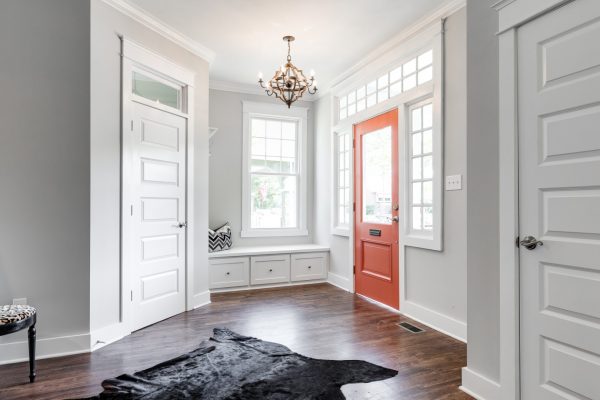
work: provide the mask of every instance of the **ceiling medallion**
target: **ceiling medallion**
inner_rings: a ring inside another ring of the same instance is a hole
[[[258,73],[258,82],[269,96],[275,95],[277,98],[282,100],[290,108],[292,103],[301,98],[305,92],[314,95],[317,91],[317,82],[314,76],[314,71],[311,71],[311,77],[308,79],[304,76],[303,71],[292,64],[290,52],[290,43],[296,39],[292,36],[284,36],[283,40],[287,42],[288,46],[287,64],[281,66],[276,72],[271,80],[263,81],[262,73]]]

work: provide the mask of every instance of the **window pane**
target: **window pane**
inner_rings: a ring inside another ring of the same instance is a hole
[[[421,211],[421,207],[413,207],[412,214],[412,226],[414,230],[422,230]]]
[[[403,73],[405,77],[412,74],[416,72],[416,59],[412,59],[403,65]]]
[[[297,207],[296,202],[297,178],[294,176],[277,176],[251,175],[251,228],[293,228],[297,227]]]
[[[432,148],[432,132],[433,131],[430,130],[423,132],[423,153],[432,153],[433,149]]]
[[[295,141],[286,140],[282,140],[282,156],[284,157],[295,158],[296,154],[296,148]]]
[[[178,109],[181,109],[180,99],[181,97],[181,88],[175,88],[138,72],[133,72],[132,81],[132,92],[137,95],[158,103],[161,104]]]
[[[399,67],[390,72],[390,82],[395,82],[401,79],[402,75],[402,66]]]
[[[367,107],[371,107],[375,105],[377,102],[377,97],[376,93],[373,94],[368,96],[367,101]]]
[[[362,195],[363,209],[362,211],[363,221],[384,224],[391,224],[392,170],[392,155],[391,148],[392,140],[391,127],[387,127],[367,134],[362,136],[362,179],[363,191]]]
[[[337,209],[339,209],[338,222],[340,224],[344,224],[347,222],[346,219],[345,207],[343,206],[341,206]]]
[[[279,121],[267,120],[266,123],[266,137],[269,138],[274,138],[278,139],[281,138],[281,122]]]
[[[353,103],[356,101],[356,91],[355,93],[354,91],[349,94],[348,95],[348,104]]]
[[[378,102],[380,102],[384,101],[388,99],[388,89],[386,88],[384,89],[379,91],[378,94]]]
[[[412,154],[415,155],[420,155],[422,147],[421,146],[421,133],[417,133],[412,135],[412,147],[413,151]]]
[[[426,66],[432,64],[433,58],[433,54],[432,50],[429,50],[418,57],[418,65],[419,69],[421,69]]]
[[[421,108],[417,108],[413,110],[412,111],[411,116],[411,120],[412,124],[411,131],[413,132],[421,130],[422,126],[422,119]]]
[[[415,204],[420,204],[421,202],[421,186],[422,186],[421,182],[417,182],[412,184],[412,203]]]
[[[361,87],[357,89],[357,99],[361,99],[365,97],[366,93],[366,91],[365,86],[361,86]]]
[[[276,157],[280,157],[281,155],[281,141],[276,139],[267,139],[266,142],[266,155],[269,156]]]
[[[386,74],[382,76],[378,79],[378,88],[380,89],[386,87],[388,84],[388,74]]]
[[[264,172],[277,173],[281,172],[281,163],[280,158],[276,157],[276,158],[271,157],[267,157],[265,161],[265,167],[263,170]]]
[[[348,97],[344,96],[340,98],[339,103],[340,108],[342,108],[346,107],[347,103],[347,98]]]
[[[356,110],[356,105],[357,104],[353,103],[348,106],[348,116],[355,114]]]
[[[412,164],[412,179],[414,180],[423,178],[422,177],[421,166],[421,162],[422,158],[418,157],[413,159]]]
[[[433,113],[433,109],[432,104],[428,104],[423,107],[423,128],[428,128],[432,127]]]
[[[427,182],[423,182],[423,203],[426,204],[433,204],[433,185],[432,181],[425,181]]]
[[[296,128],[297,124],[293,122],[282,122],[282,138],[288,140],[296,140]]]
[[[252,119],[251,122],[251,136],[256,137],[264,137],[265,135],[265,120],[257,119]]]
[[[265,160],[263,159],[252,159],[251,162],[251,171],[254,172],[265,172]]]
[[[401,93],[402,91],[402,82],[400,81],[396,83],[395,83],[390,86],[390,97],[393,97]]]
[[[433,177],[433,173],[432,156],[425,156],[427,157],[423,157],[423,177],[424,179],[428,179]]]
[[[256,158],[253,156],[261,156],[263,159],[265,155],[265,139],[263,138],[259,138],[253,137],[252,140],[252,148],[251,153],[252,151],[253,158]]]
[[[432,67],[429,67],[418,72],[418,85],[420,85],[429,81],[432,80],[432,75],[433,71]]]
[[[433,226],[433,208],[431,207],[427,207],[423,208],[423,229],[426,230],[432,230]]]
[[[296,171],[296,162],[295,158],[283,158],[281,161],[281,172],[286,173],[295,173]]]
[[[375,92],[376,92],[377,88],[377,81],[371,81],[367,86],[367,95],[371,94]]]
[[[416,74],[414,74],[404,78],[403,83],[403,91],[407,91],[416,87]]]
[[[341,119],[345,119],[347,116],[347,108],[344,108],[340,109],[340,114],[339,118]]]
[[[363,98],[359,100],[358,100],[356,104],[356,108],[357,112],[359,112],[365,109],[366,107],[365,99]]]

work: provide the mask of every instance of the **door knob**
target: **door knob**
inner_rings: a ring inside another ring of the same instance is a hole
[[[398,216],[394,216],[393,218],[392,216],[392,221],[395,222],[399,222],[399,218]]]
[[[539,244],[539,246],[543,246],[543,242],[539,240],[532,236],[526,236],[518,243],[522,246],[529,250],[534,250]]]
[[[179,228],[183,228],[187,227],[187,222],[180,222],[175,226]]]

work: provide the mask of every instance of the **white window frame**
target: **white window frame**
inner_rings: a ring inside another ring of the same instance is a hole
[[[443,22],[436,22],[398,46],[395,51],[390,51],[371,61],[368,67],[333,87],[331,112],[332,122],[332,136],[337,132],[348,130],[353,131],[354,125],[397,108],[399,115],[398,121],[399,147],[399,197],[400,203],[399,223],[400,245],[442,251],[443,247],[443,167],[444,163],[443,88],[444,55],[443,46]],[[407,121],[409,106],[432,98],[434,112],[433,121],[434,139],[433,143],[434,161],[433,165],[434,181],[433,185],[434,211],[433,230],[426,234],[410,232],[407,202],[410,193],[408,177],[409,165]],[[366,82],[370,82],[409,60],[422,54],[429,49],[433,49],[433,79],[409,90],[340,120],[339,115],[339,99],[355,88]],[[349,237],[353,241],[354,217],[352,215],[348,232]],[[353,260],[353,246],[350,246],[350,259]],[[336,196],[332,196],[333,205],[337,206]],[[336,233],[335,225],[332,223],[332,233]],[[335,155],[331,158],[336,158],[334,145],[331,147]],[[404,274],[401,257],[401,275]],[[337,185],[334,175],[333,188]],[[331,172],[336,175],[336,169]],[[401,291],[403,297],[406,291]]]
[[[332,164],[332,180],[334,189],[333,194],[333,200],[331,204],[332,233],[336,235],[349,237],[352,224],[353,215],[352,210],[353,176],[353,145],[352,130],[340,130],[332,134],[332,147],[333,151]],[[339,222],[339,209],[340,205],[339,190],[339,137],[343,135],[349,135],[349,144],[348,155],[350,158],[349,166],[350,174],[349,187],[350,193],[349,206],[350,210],[347,216],[348,222],[344,224]]]
[[[307,221],[307,181],[308,177],[307,170],[307,142],[308,108],[294,106],[289,109],[279,104],[243,101],[243,151],[242,174],[242,224],[241,237],[303,236],[308,236]],[[251,185],[250,181],[251,173],[251,159],[250,155],[251,143],[250,121],[252,117],[260,117],[274,119],[295,121],[298,125],[297,138],[298,159],[297,224],[297,228],[251,228]]]

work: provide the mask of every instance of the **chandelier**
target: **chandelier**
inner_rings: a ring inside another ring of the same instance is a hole
[[[296,39],[292,36],[284,36],[283,40],[287,42],[288,48],[287,63],[283,65],[276,72],[271,80],[263,81],[262,73],[258,73],[258,82],[269,96],[275,95],[275,97],[282,100],[290,108],[292,103],[301,98],[305,93],[314,94],[317,92],[317,82],[314,76],[314,71],[311,71],[311,77],[308,79],[304,76],[303,71],[292,64],[290,52],[290,43]]]

